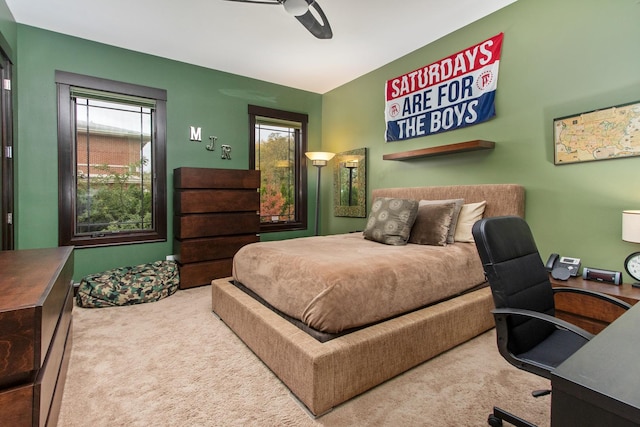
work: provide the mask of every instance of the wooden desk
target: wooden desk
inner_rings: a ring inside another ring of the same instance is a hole
[[[575,427],[603,426],[629,427],[640,425],[640,394],[639,390],[640,370],[640,305],[635,305],[554,370],[551,377],[552,395],[551,425],[557,427]]]
[[[622,308],[604,302],[598,299],[577,294],[565,293],[556,293],[555,297],[556,313],[557,317],[570,322],[596,335],[625,312]],[[554,287],[566,286],[585,289],[602,293],[615,297],[633,305],[640,301],[640,288],[633,288],[630,284],[614,285],[601,282],[584,280],[580,277],[572,277],[566,281],[557,280],[550,277],[550,281]]]

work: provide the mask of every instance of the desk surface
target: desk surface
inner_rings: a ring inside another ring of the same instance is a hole
[[[603,425],[602,420],[615,421],[617,425],[640,425],[640,303],[621,316],[552,372],[552,425]],[[584,421],[578,423],[582,416]]]

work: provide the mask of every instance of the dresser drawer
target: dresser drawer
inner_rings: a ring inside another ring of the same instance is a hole
[[[52,344],[52,350],[49,357],[45,362],[45,367],[41,369],[37,381],[33,383],[5,390],[0,392],[0,417],[1,425],[14,427],[27,426],[52,426],[56,424],[59,412],[71,344],[70,314],[66,318],[67,325],[61,325],[62,329],[56,334]],[[72,307],[72,298],[70,301],[69,307]]]
[[[39,366],[42,366],[55,332],[58,326],[62,312],[70,316],[72,306],[68,302],[72,299],[73,281],[73,272],[74,268],[73,257],[66,263],[55,281],[42,306],[41,324],[42,331],[41,335],[40,362]]]
[[[213,279],[230,276],[232,271],[232,258],[227,259],[211,261],[186,264],[179,264],[180,272],[180,285],[181,289],[210,284]]]
[[[174,240],[174,253],[178,262],[183,263],[187,263],[228,258],[233,257],[238,250],[245,245],[259,241],[259,235],[251,234],[253,235],[230,236],[192,239],[184,240]]]
[[[191,188],[189,189],[226,188],[251,188],[255,189],[260,187],[260,171],[256,170],[222,169],[185,167],[174,169],[174,188],[178,189]]]
[[[255,212],[249,212],[245,213],[213,214],[203,214],[180,216],[175,217],[174,222],[174,234],[177,239],[182,239],[232,235],[258,233],[260,228],[259,217]]]
[[[34,389],[33,385],[24,385],[0,391],[0,419],[3,425],[15,427],[25,427],[33,425],[33,397]]]
[[[60,399],[65,379],[65,375],[60,376],[61,369],[65,361],[64,358],[68,353],[70,349],[70,345],[73,299],[73,290],[69,289],[64,309],[61,314],[53,339],[43,366],[39,373],[34,385],[34,399],[37,419],[40,426],[44,426],[48,418],[55,401],[54,397],[58,392]],[[55,420],[57,420],[57,409],[56,412]],[[50,426],[56,423],[49,423]]]
[[[260,196],[256,189],[242,190],[208,189],[210,190],[177,190],[174,194],[174,211],[182,214],[216,212],[228,212],[251,211],[255,212],[259,210],[260,200]]]

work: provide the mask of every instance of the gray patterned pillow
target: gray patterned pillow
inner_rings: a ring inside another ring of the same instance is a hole
[[[363,234],[366,239],[390,245],[406,245],[414,222],[416,218],[418,209],[418,201],[414,200],[380,197],[382,198],[376,198],[372,205],[366,227]]]

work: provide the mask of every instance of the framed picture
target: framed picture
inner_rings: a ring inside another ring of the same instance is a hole
[[[553,125],[554,141],[554,164],[558,165],[590,161],[628,157],[640,155],[640,101],[554,119]]]

